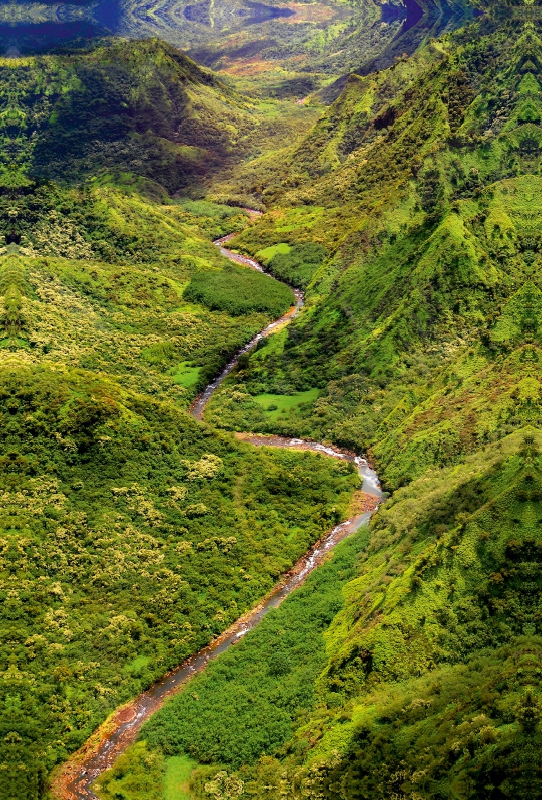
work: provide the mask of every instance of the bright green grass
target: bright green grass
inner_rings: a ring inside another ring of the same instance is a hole
[[[221,220],[239,216],[240,212],[238,208],[233,208],[229,206],[219,204],[204,200],[192,200],[187,198],[183,198],[176,201],[178,205],[192,215],[196,217],[203,217],[217,220]]]
[[[201,367],[196,367],[190,366],[191,362],[185,362],[181,362],[181,363],[171,371],[175,382],[182,387],[188,389],[192,388],[197,384],[201,370]]]
[[[257,252],[256,256],[257,260],[261,261],[265,263],[271,260],[275,255],[280,254],[287,254],[290,252],[291,248],[289,244],[282,242],[265,248]]]
[[[192,800],[188,790],[188,784],[191,773],[197,763],[184,754],[180,756],[172,756],[166,760],[164,779],[164,787],[163,796],[164,800]]]
[[[265,346],[258,349],[250,356],[253,361],[262,361],[272,355],[280,355],[284,350],[285,343],[287,340],[287,328],[285,327],[268,337],[265,341]]]
[[[131,662],[125,666],[124,671],[132,675],[137,675],[147,666],[150,661],[150,656],[144,654],[140,654]]]
[[[260,394],[252,398],[261,406],[270,419],[276,420],[282,412],[287,412],[304,403],[313,403],[319,398],[320,390],[316,388],[312,388],[303,392],[298,392],[292,395]]]
[[[276,119],[280,114],[281,116],[282,109],[281,105],[275,101],[266,100],[259,103],[256,110],[260,114],[265,117],[269,119]]]

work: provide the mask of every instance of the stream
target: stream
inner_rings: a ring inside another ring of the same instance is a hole
[[[304,304],[304,294],[299,290],[293,289],[296,300],[295,304],[282,316],[271,323],[253,337],[251,341],[242,348],[224,368],[217,378],[210,383],[190,407],[190,412],[197,420],[202,420],[204,410],[211,397],[218,388],[237,365],[241,356],[253,350],[260,340],[268,336],[297,315]],[[240,255],[224,247],[236,234],[231,234],[215,241],[214,245],[218,246],[222,255],[239,264],[243,265],[260,272],[265,273],[264,269],[259,263],[248,257]]]
[[[203,671],[209,662],[214,660],[243,637],[249,631],[255,628],[266,614],[277,606],[303,582],[337,544],[368,522],[382,498],[379,479],[365,459],[353,453],[316,442],[282,436],[245,433],[235,433],[237,438],[254,446],[263,446],[316,452],[355,464],[362,482],[365,504],[358,514],[334,527],[309,549],[263,600],[236,621],[221,635],[164,676],[136,698],[118,709],[107,722],[102,725],[80,750],[64,764],[53,783],[53,796],[67,800],[99,800],[90,787],[96,778],[112,765],[117,758],[136,738],[144,722],[161,707],[166,699],[179,691],[192,676]],[[197,420],[202,420],[204,410],[212,395],[236,366],[241,356],[254,348],[258,342],[297,315],[303,304],[303,292],[295,291],[296,302],[288,312],[261,331],[227,364],[219,375],[192,404],[190,411]],[[235,233],[214,242],[226,258],[265,273],[264,268],[254,260],[228,250],[225,246]]]

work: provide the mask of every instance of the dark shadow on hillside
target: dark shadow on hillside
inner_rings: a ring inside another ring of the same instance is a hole
[[[439,2],[435,0],[405,0],[406,12],[406,17],[399,33],[386,49],[377,58],[362,64],[354,71],[358,74],[365,75],[371,72],[388,68],[399,57],[412,55],[419,46],[429,37],[438,38],[444,34],[458,29],[480,14],[473,6],[465,2]],[[387,21],[386,16],[390,13],[387,7],[383,5],[383,21]]]
[[[7,2],[0,0],[0,53],[12,56],[19,53],[40,52],[58,48],[69,42],[80,40],[86,41],[109,34],[114,30],[119,18],[119,2],[103,0],[97,4],[84,0],[67,3],[63,2]]]

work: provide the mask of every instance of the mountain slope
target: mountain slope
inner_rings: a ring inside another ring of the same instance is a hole
[[[528,145],[538,128],[523,121],[522,114],[536,114],[536,71],[524,73],[523,65],[534,47],[529,31],[503,47],[508,62],[499,69],[493,62],[496,42],[504,35],[502,30],[458,47],[456,52],[434,65],[387,107],[401,106],[401,117],[355,150],[325,176],[310,183],[311,201],[319,204],[295,212],[284,206],[268,214],[237,241],[250,252],[266,252],[282,241],[293,256],[302,243],[314,241],[332,253],[314,273],[308,288],[309,310],[266,355],[265,346],[251,361],[235,390],[245,391],[245,408],[252,410],[249,399],[262,391],[285,393],[317,386],[322,392],[311,416],[301,420],[284,420],[284,428],[331,438],[361,449],[378,444],[377,455],[386,446],[384,438],[408,418],[409,448],[421,425],[429,428],[437,421],[430,413],[431,396],[440,408],[433,413],[444,420],[446,406],[461,403],[462,393],[453,389],[468,379],[470,387],[486,380],[488,393],[499,354],[506,354],[512,372],[518,368],[509,347],[519,348],[518,332],[510,343],[509,324],[496,321],[512,301],[535,309],[538,295],[536,237],[531,207],[541,191]],[[486,440],[515,413],[513,401],[502,419],[481,412],[474,431],[466,422],[473,393],[449,426],[462,431],[456,453],[467,452]],[[457,85],[459,67],[469,79],[460,116],[451,117],[459,107],[446,83]],[[343,204],[334,207],[334,187],[342,187]],[[411,474],[410,456],[402,450],[406,474]],[[373,129],[384,113],[380,108],[368,126]],[[333,120],[342,106],[339,100],[328,116]],[[434,122],[426,135],[422,122],[426,118]],[[529,335],[536,337],[537,323],[533,316]],[[219,398],[215,398],[216,420],[220,420]],[[300,190],[285,195],[292,204]],[[358,195],[357,202],[348,202],[349,193]],[[421,471],[429,464],[422,460],[416,468]],[[528,318],[528,313],[517,308],[515,313]],[[486,62],[486,73],[477,71]]]
[[[385,798],[541,798],[540,778],[540,380],[540,207],[541,33],[538,13],[513,8],[499,9],[383,75],[355,78],[302,145],[286,150],[287,168],[302,162],[299,180],[274,167],[269,196],[272,208],[232,244],[267,261],[268,269],[287,270],[307,287],[307,307],[299,318],[246,359],[212,399],[206,419],[216,425],[322,438],[370,452],[392,496],[379,512],[352,574],[345,575],[338,607],[316,647],[326,663],[291,713],[293,731],[269,741],[262,755],[248,753],[242,765],[228,747],[234,736],[218,715],[205,739],[182,713],[190,701],[180,698],[144,728],[139,748],[109,778],[117,781],[148,748],[169,757],[197,757],[190,788],[196,797]],[[258,652],[271,674],[278,640],[255,631],[238,655],[232,652],[230,670]],[[236,717],[226,669],[190,688],[203,707],[218,695]],[[289,686],[303,678],[294,642],[282,651]],[[313,400],[277,414],[269,403],[311,389]],[[266,719],[255,722],[254,740],[266,733]],[[253,687],[256,704],[270,690]]]
[[[3,183],[8,187],[25,179],[73,181],[83,179],[101,169],[113,169],[118,173],[127,172],[150,178],[164,186],[170,193],[189,186],[229,160],[243,147],[243,140],[254,127],[249,105],[210,73],[170,46],[151,40],[137,43],[119,41],[67,56],[49,55],[27,59],[15,72],[8,59],[2,67],[2,81],[12,90],[6,98],[6,124],[3,134],[3,148],[5,156],[14,148],[9,144],[18,138],[16,175],[13,162],[5,165]]]
[[[2,426],[0,438],[0,562],[1,628],[0,797],[37,800],[49,796],[51,771],[82,745],[107,715],[210,640],[256,602],[311,544],[345,514],[358,480],[351,469],[308,454],[259,452],[195,420],[187,411],[191,401],[239,348],[293,304],[294,293],[268,276],[230,264],[211,242],[248,224],[246,211],[169,195],[182,188],[201,196],[206,177],[241,154],[243,136],[259,127],[250,104],[169,45],[120,41],[61,55],[5,59],[0,63],[2,98],[0,215],[4,239],[0,252],[0,387]],[[231,301],[241,293],[248,295],[242,305]]]

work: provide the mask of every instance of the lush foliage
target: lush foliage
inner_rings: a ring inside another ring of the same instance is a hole
[[[245,763],[255,764],[264,753],[274,753],[291,735],[292,731],[315,705],[314,683],[326,662],[323,633],[345,602],[340,589],[344,581],[354,576],[361,550],[367,545],[368,531],[364,529],[339,547],[332,559],[310,576],[304,586],[263,620],[259,626],[191,683],[143,728],[142,735],[148,746],[138,742],[100,782],[99,792],[105,799],[119,792],[119,776],[136,773],[130,764],[140,762],[142,752],[161,752],[167,756],[184,751],[200,762],[238,767]],[[210,775],[205,769],[199,777]],[[123,797],[132,797],[126,789]]]
[[[79,747],[111,711],[205,644],[253,605],[312,543],[344,515],[358,480],[353,472],[312,454],[257,451],[192,419],[185,408],[238,349],[291,304],[291,291],[266,276],[235,267],[236,280],[259,298],[241,307],[225,308],[222,275],[230,285],[233,271],[211,241],[248,224],[245,211],[204,201],[172,198],[168,192],[199,181],[242,151],[240,139],[256,127],[250,104],[174,49],[156,42],[118,42],[72,53],[3,61],[0,66],[2,100],[0,213],[6,242],[0,252],[0,395],[2,408],[0,498],[1,691],[0,796],[33,800],[47,795],[51,770]],[[205,302],[217,312],[182,294],[198,274],[213,275],[219,282],[206,287]],[[148,795],[151,783],[140,774],[132,782]],[[161,759],[149,757],[147,772]]]
[[[357,479],[349,467],[306,452],[252,450],[227,430],[267,430],[327,440],[371,454],[392,496],[366,532],[351,540],[296,594],[163,709],[100,784],[106,800],[270,798],[521,800],[540,797],[542,460],[540,359],[542,334],[541,221],[542,30],[539,4],[496,4],[474,23],[416,50],[422,31],[385,23],[379,48],[374,25],[320,24],[328,4],[296,3],[296,15],[316,14],[306,30],[277,9],[250,3],[251,14],[275,14],[272,30],[284,31],[284,47],[247,35],[238,19],[226,45],[221,1],[187,6],[183,18],[202,27],[200,57],[231,72],[246,58],[257,75],[264,64],[284,57],[284,71],[260,77],[264,102],[248,98],[168,45],[155,41],[111,41],[48,55],[0,61],[0,212],[6,243],[0,254],[1,329],[0,534],[1,649],[0,794],[5,798],[45,796],[50,772],[86,739],[109,712],[206,643],[255,602],[313,541],[346,514]],[[275,275],[307,290],[303,313],[245,357],[213,397],[202,425],[185,412],[191,399],[243,344],[291,304],[292,292],[272,278],[226,262],[211,240],[238,230],[232,246],[257,258]],[[320,94],[337,99],[322,113],[283,99],[321,87],[354,59],[357,50],[366,68]],[[259,220],[227,204],[265,209]],[[359,14],[374,21],[374,5]]]
[[[246,216],[230,209],[199,203],[157,205],[137,194],[126,196],[119,189],[108,187],[85,192],[71,190],[54,195],[42,192],[48,200],[75,210],[80,196],[89,211],[76,229],[54,209],[23,239],[23,248],[7,257],[4,273],[20,281],[17,338],[24,347],[26,360],[33,364],[45,355],[52,362],[113,374],[125,387],[187,404],[241,346],[277,315],[288,308],[291,294],[285,286],[277,299],[274,281],[258,273],[255,284],[262,297],[267,286],[276,307],[271,310],[262,303],[254,302],[264,310],[235,309],[236,317],[226,311],[212,312],[203,305],[183,299],[183,292],[200,270],[218,277],[231,275],[228,264],[208,239],[236,225],[246,224]],[[222,295],[209,287],[206,303],[220,307]],[[99,230],[95,235],[87,221],[95,214],[99,220]],[[188,369],[194,378],[188,385],[183,378]],[[254,285],[251,271],[247,269],[249,285]],[[116,257],[125,242],[124,256]],[[107,260],[98,252],[107,248]]]
[[[141,43],[119,41],[66,56],[45,56],[30,58],[15,66],[6,58],[0,65],[0,79],[10,112],[2,132],[4,149],[2,183],[9,186],[24,184],[29,179],[68,181],[92,175],[102,169],[112,169],[117,173],[127,172],[150,178],[171,192],[188,187],[231,157],[254,127],[246,102],[213,76],[175,49],[150,39]],[[18,135],[20,143],[13,162],[8,159],[9,142]]]
[[[274,318],[279,317],[294,301],[293,293],[288,287],[259,272],[236,266],[233,262],[227,269],[219,271],[199,271],[192,278],[184,292],[184,299],[198,303],[212,310],[225,311],[234,317],[256,311],[270,314]]]
[[[206,643],[256,601],[276,579],[344,510],[352,483],[351,474],[338,471],[323,458],[277,453],[251,452],[227,438],[215,436],[174,406],[121,390],[117,385],[89,373],[58,374],[49,367],[25,367],[4,374],[2,393],[10,415],[2,447],[5,466],[2,504],[5,521],[2,592],[6,602],[2,636],[18,690],[6,678],[5,691],[20,719],[3,718],[21,743],[16,749],[27,764],[26,798],[37,796],[35,765],[48,769],[82,743],[106,713]],[[5,783],[2,790],[6,797],[17,791]]]
[[[279,161],[261,160],[243,167],[247,188],[272,208],[233,242],[236,248],[279,264],[308,243],[326,250],[326,256],[308,281],[306,309],[290,326],[262,344],[221,387],[208,407],[207,420],[223,427],[249,428],[329,439],[372,454],[392,496],[373,522],[369,544],[342,588],[343,603],[324,633],[320,654],[325,661],[310,690],[310,704],[294,723],[290,739],[270,743],[261,758],[240,748],[245,763],[224,749],[204,748],[198,727],[171,706],[149,726],[148,744],[167,754],[169,745],[196,755],[204,764],[193,773],[192,792],[200,798],[366,798],[496,800],[542,797],[540,781],[540,580],[541,459],[539,362],[541,357],[540,156],[541,87],[539,7],[528,13],[514,4],[493,9],[474,24],[425,48],[387,70],[350,78],[342,94],[302,142],[294,144]],[[218,689],[210,674],[197,698],[177,701],[205,708]],[[241,692],[235,683],[220,696],[223,709]],[[266,402],[282,396],[282,413],[270,414]],[[255,707],[267,700],[266,684],[252,694]],[[310,403],[288,403],[308,391]],[[274,654],[260,654],[270,669]]]

